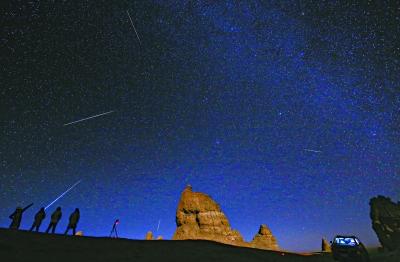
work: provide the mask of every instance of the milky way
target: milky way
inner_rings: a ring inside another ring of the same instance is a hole
[[[163,220],[157,233],[169,239],[175,230],[175,212],[181,192],[188,182],[198,191],[210,194],[221,206],[234,227],[249,241],[263,222],[270,227],[281,247],[290,250],[319,250],[321,237],[331,238],[336,234],[355,234],[368,245],[378,244],[369,219],[369,198],[381,194],[400,201],[400,116],[400,5],[398,1],[300,1],[183,1],[150,1],[66,2],[46,3],[39,1],[9,4],[2,14],[5,24],[0,38],[3,47],[1,76],[0,201],[0,226],[8,227],[8,217],[18,205],[35,204],[24,215],[22,228],[30,227],[35,212],[76,181],[82,179],[82,183],[57,202],[65,212],[60,227],[66,227],[66,217],[78,206],[82,212],[78,228],[87,235],[108,236],[115,219],[120,218],[118,233],[123,237],[143,239],[148,230],[157,231],[158,221]],[[67,126],[63,124],[113,109],[115,113]],[[133,24],[140,37],[132,29]]]

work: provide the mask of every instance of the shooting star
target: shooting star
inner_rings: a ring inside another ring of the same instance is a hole
[[[130,15],[127,9],[127,13],[130,20],[130,22],[132,26],[139,41],[140,46],[141,44],[141,40],[135,27],[132,20]]]
[[[158,232],[160,225],[161,220],[159,220],[158,223],[157,230],[156,231]]]
[[[111,111],[107,112],[96,115],[85,118],[79,120],[64,124],[64,126],[70,125],[80,122],[88,120],[94,118],[108,114],[112,113],[115,111]]]
[[[53,201],[44,208],[46,210],[48,208],[61,198],[71,190],[77,185],[82,182],[81,181],[80,179],[79,181],[78,181],[69,188],[63,193],[59,196]]]
[[[304,149],[304,151],[312,152],[317,153],[322,153],[322,151],[310,149]]]

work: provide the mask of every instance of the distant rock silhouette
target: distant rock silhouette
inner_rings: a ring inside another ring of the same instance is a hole
[[[173,236],[174,240],[200,239],[205,240],[210,240],[223,243],[240,246],[277,250],[278,246],[274,237],[268,228],[264,225],[261,226],[258,234],[256,235],[251,243],[245,242],[240,232],[231,228],[228,220],[218,204],[209,196],[203,193],[192,191],[192,188],[189,184],[182,193],[176,213],[176,222],[177,228]]]
[[[370,215],[372,222],[372,227],[376,233],[379,240],[382,246],[386,249],[392,251],[400,248],[400,202],[396,203],[392,202],[390,198],[382,196],[371,198],[370,203]]]
[[[279,248],[277,242],[275,238],[272,234],[269,228],[264,224],[263,223],[260,227],[258,232],[250,243],[252,247],[262,249],[275,250],[279,250]]]
[[[156,239],[157,240],[163,240],[163,238],[160,234]]]
[[[331,247],[331,246],[327,240],[323,238],[322,237],[321,250],[323,252],[332,252]]]
[[[153,235],[152,231],[148,231],[145,238],[147,240],[153,240]]]

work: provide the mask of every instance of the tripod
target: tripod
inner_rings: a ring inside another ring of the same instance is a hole
[[[118,238],[117,227],[119,223],[119,219],[116,219],[113,225],[112,229],[110,233],[110,236],[108,237],[113,237]],[[113,235],[114,232],[114,237]]]

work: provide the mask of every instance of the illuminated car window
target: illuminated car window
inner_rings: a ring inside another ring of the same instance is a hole
[[[353,238],[340,237],[335,239],[335,243],[339,245],[350,246],[355,246],[359,244],[358,240],[357,240]]]

